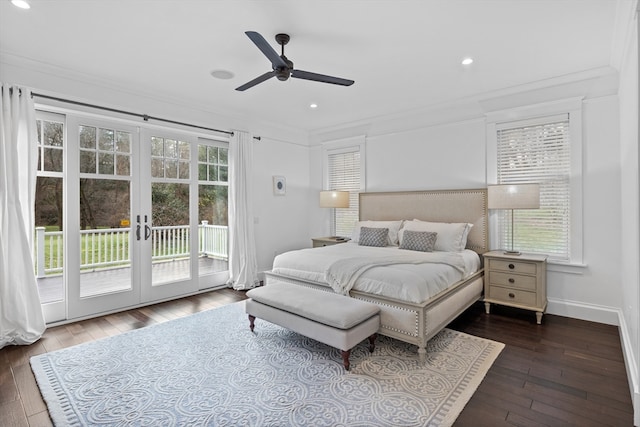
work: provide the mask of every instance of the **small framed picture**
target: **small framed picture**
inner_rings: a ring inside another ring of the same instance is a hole
[[[286,180],[284,176],[273,176],[273,189],[274,195],[285,195],[286,193]]]

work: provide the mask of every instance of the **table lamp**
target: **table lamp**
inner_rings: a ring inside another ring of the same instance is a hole
[[[349,208],[349,191],[344,191],[330,190],[328,191],[320,191],[320,207],[325,208]],[[339,236],[332,236],[338,240]]]
[[[513,244],[514,232],[514,220],[513,209],[538,209],[540,206],[540,197],[539,184],[503,184],[501,185],[490,185],[487,187],[488,205],[488,209],[499,210],[511,210],[511,249],[504,252],[505,254],[514,255],[520,255],[520,251],[514,250]]]

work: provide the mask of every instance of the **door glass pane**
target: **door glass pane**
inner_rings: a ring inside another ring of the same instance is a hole
[[[199,276],[228,270],[228,213],[227,148],[215,146],[200,144],[198,148],[198,178],[199,182],[198,191],[199,246]]]
[[[130,211],[130,182],[126,180],[95,179],[82,178],[80,184],[80,298],[106,294],[131,289],[131,259],[130,255],[131,235],[131,229],[129,225]]]
[[[35,267],[41,304],[44,304],[64,300],[65,295],[63,278],[64,268],[63,257],[64,253],[63,240],[63,211],[62,207],[63,195],[63,178],[47,177],[38,176],[36,183],[35,220],[35,257]]]
[[[152,183],[151,189],[152,193],[152,226],[150,230],[151,234],[152,254],[152,282],[153,286],[190,278],[190,239],[189,216],[189,184],[171,183]]]
[[[228,187],[216,185],[199,185],[199,274],[204,275],[215,272],[224,271],[228,270]]]
[[[80,172],[104,175],[130,176],[131,170],[131,143],[133,135],[129,132],[83,125],[79,127],[80,149]]]
[[[64,267],[63,222],[63,173],[64,124],[60,121],[37,119],[38,149],[38,161],[35,197],[34,264],[40,298],[42,304],[65,301]]]

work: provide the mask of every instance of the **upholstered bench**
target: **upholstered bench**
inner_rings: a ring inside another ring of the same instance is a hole
[[[365,338],[369,338],[369,350],[373,353],[376,335],[380,325],[379,307],[374,304],[333,293],[280,282],[273,282],[265,286],[253,289],[246,293],[249,298],[245,302],[246,312],[249,316],[250,328],[253,332],[256,318],[260,318],[341,350],[344,367],[349,371],[350,364],[349,360],[351,349]]]

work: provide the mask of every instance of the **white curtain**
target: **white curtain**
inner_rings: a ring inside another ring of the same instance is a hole
[[[1,89],[0,144],[0,348],[11,344],[20,345],[33,343],[41,337],[46,327],[40,303],[32,256],[33,242],[35,190],[37,158],[37,134],[34,103],[29,89],[2,83]]]
[[[258,273],[253,221],[252,182],[253,160],[253,138],[251,134],[235,130],[230,142],[229,161],[230,165],[229,180],[229,262],[230,278],[228,284],[239,291],[253,288],[258,284]]]

